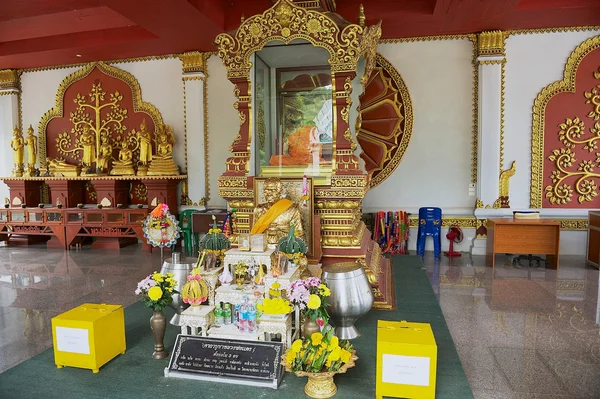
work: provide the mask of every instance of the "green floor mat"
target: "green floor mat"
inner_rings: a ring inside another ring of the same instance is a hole
[[[163,370],[169,360],[152,360],[153,340],[149,326],[150,310],[138,302],[125,310],[127,349],[126,355],[120,355],[101,368],[97,375],[90,370],[70,368],[57,369],[54,364],[53,350],[49,349],[34,357],[0,374],[0,398],[6,399],[19,398],[150,398],[192,398],[196,399],[213,398],[306,398],[303,389],[307,379],[286,374],[278,390],[229,384],[167,378],[163,377]],[[393,260],[397,307],[397,311],[372,311],[355,324],[363,335],[354,341],[359,359],[356,366],[343,375],[334,377],[339,390],[336,397],[342,399],[375,398],[376,352],[376,324],[378,319],[391,320],[402,320],[431,323],[438,346],[437,398],[454,398],[467,399],[473,396],[444,318],[419,257],[415,256],[395,256]],[[165,340],[168,350],[172,349],[178,329],[169,325]]]

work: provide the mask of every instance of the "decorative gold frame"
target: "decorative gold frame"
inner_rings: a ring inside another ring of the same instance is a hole
[[[46,162],[46,129],[48,124],[52,119],[64,116],[63,103],[65,94],[67,90],[71,85],[87,76],[96,68],[107,75],[114,77],[125,82],[131,88],[132,92],[134,112],[144,112],[150,116],[155,126],[163,125],[163,120],[161,114],[155,106],[142,100],[141,91],[139,84],[135,77],[130,73],[102,62],[93,62],[78,70],[64,78],[60,84],[56,93],[55,106],[43,115],[38,125],[39,143],[39,160],[41,168],[45,168]]]
[[[576,93],[576,76],[578,68],[582,60],[591,52],[600,48],[600,36],[595,36],[585,41],[576,47],[569,57],[566,63],[562,80],[554,82],[544,88],[538,95],[534,102],[533,106],[531,168],[530,208],[542,208],[544,193],[543,187],[544,141],[545,115],[546,107],[551,98],[560,93],[569,92]]]

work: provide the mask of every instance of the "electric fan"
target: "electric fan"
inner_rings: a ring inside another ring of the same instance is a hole
[[[461,257],[461,252],[455,252],[453,247],[454,243],[458,243],[462,242],[463,238],[463,234],[461,229],[457,225],[453,225],[449,227],[446,237],[450,242],[449,251],[444,252],[444,255],[450,257]]]

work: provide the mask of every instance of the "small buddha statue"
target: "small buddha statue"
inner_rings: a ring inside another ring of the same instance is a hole
[[[13,155],[14,167],[12,173],[13,176],[19,177],[23,177],[24,167],[24,149],[25,143],[21,132],[18,127],[15,127],[13,131],[13,137],[10,142],[11,149],[13,150]]]
[[[87,125],[83,127],[83,132],[80,138],[81,145],[83,146],[83,154],[82,165],[85,169],[85,174],[93,174],[92,164],[96,161],[96,138],[94,134]]]
[[[72,165],[67,163],[62,159],[58,159],[46,158],[47,165],[47,169],[50,175],[58,177],[70,177],[79,176],[81,172],[81,167],[77,165]]]
[[[283,185],[280,179],[276,178],[270,178],[265,181],[263,191],[266,202],[258,205],[254,210],[254,223],[250,234],[261,234],[266,233],[267,239],[267,243],[272,247],[278,243],[280,239],[288,236],[292,221],[295,229],[295,235],[304,239],[304,233],[299,205],[283,197]]]
[[[109,168],[109,163],[112,157],[113,148],[109,141],[107,136],[101,136],[101,143],[98,158],[96,163],[97,173],[102,174],[107,173]]]
[[[172,155],[174,142],[174,138],[170,127],[163,124],[159,130],[156,140],[156,154],[152,156],[152,160],[149,168],[147,174],[151,176],[154,175],[178,175],[179,172]]]
[[[119,157],[118,161],[113,161],[113,167],[110,173],[112,175],[134,175],[135,173],[133,162],[133,155],[132,151],[128,146],[127,140],[123,140],[121,144],[121,148],[119,152]]]
[[[37,158],[37,146],[38,148],[37,138],[34,134],[34,130],[30,124],[27,133],[27,137],[25,140],[25,145],[28,149],[28,167],[27,174],[32,177],[37,175],[38,172],[36,168]]]
[[[147,173],[148,167],[152,159],[152,140],[150,132],[147,131],[145,118],[140,125],[140,131],[136,133],[136,139],[138,142],[139,154],[139,158],[138,175],[146,175]]]

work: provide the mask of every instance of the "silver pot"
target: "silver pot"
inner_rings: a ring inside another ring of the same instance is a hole
[[[335,327],[335,333],[341,339],[354,339],[361,335],[354,325],[358,319],[366,314],[372,307],[374,302],[374,298],[371,286],[363,269],[359,264],[351,262],[343,262],[334,264],[324,267],[322,277],[327,283],[331,291],[329,302],[330,306],[328,309],[332,323]]]
[[[195,265],[195,260],[191,262],[182,261],[180,252],[173,252],[171,260],[165,260],[160,271],[162,274],[173,273],[176,284],[174,288],[180,293],[183,286],[186,282],[188,276]],[[170,325],[179,326],[180,317],[181,312],[189,306],[183,302],[180,294],[174,294],[172,303],[169,305],[175,312],[175,314],[170,321]]]

